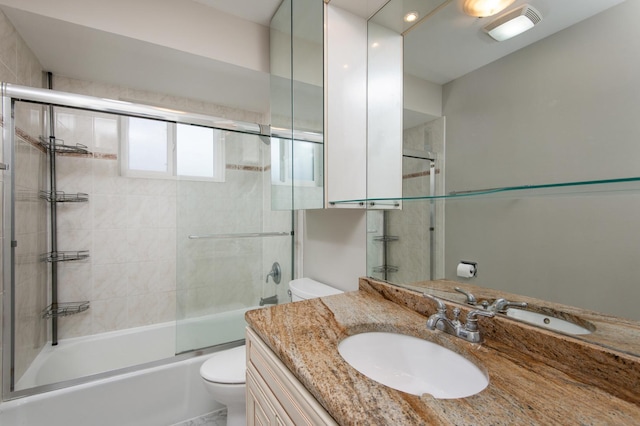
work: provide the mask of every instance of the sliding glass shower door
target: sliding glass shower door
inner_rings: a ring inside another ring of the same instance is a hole
[[[244,339],[244,312],[252,308],[288,301],[287,284],[292,274],[292,211],[271,211],[271,148],[267,137],[228,131],[216,131],[212,136],[217,147],[216,154],[221,156],[214,161],[219,173],[217,179],[201,179],[190,176],[179,177],[177,199],[177,353]],[[181,155],[197,158],[196,154],[178,152],[178,162],[182,161]]]
[[[244,312],[248,309],[288,301],[287,284],[292,275],[292,210],[271,211],[271,140],[258,125],[193,114],[172,115],[163,109],[59,92],[3,84],[3,117],[2,198],[3,317],[7,318],[2,331],[3,395],[9,399],[77,384],[150,365],[172,362],[176,354],[224,344],[237,344],[244,339]]]

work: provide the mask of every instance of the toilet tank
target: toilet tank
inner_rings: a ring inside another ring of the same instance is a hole
[[[290,281],[289,288],[291,293],[292,301],[297,301],[343,293],[343,291],[337,289],[309,278],[301,278]]]

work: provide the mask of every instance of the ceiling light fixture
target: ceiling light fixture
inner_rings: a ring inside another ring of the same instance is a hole
[[[407,13],[404,17],[404,21],[408,23],[411,23],[417,21],[419,17],[419,13],[415,11],[414,11]]]
[[[493,38],[498,41],[503,41],[516,36],[530,29],[542,20],[542,15],[535,9],[529,5],[525,4],[499,17],[485,27],[484,30]]]
[[[494,15],[500,12],[512,4],[516,0],[464,0],[463,6],[463,10],[465,14],[476,17],[485,17]]]

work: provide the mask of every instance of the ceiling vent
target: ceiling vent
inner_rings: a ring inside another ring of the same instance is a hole
[[[542,15],[536,9],[526,4],[502,15],[483,28],[492,38],[498,41],[502,41],[507,40],[532,28],[542,20]]]

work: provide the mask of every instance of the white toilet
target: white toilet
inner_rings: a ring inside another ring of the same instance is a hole
[[[227,426],[244,426],[246,422],[246,349],[245,344],[231,349],[214,353],[208,360],[203,363],[200,369],[200,374],[207,390],[215,400],[227,406]],[[342,293],[342,291],[308,278],[302,278],[290,281],[289,286],[293,302],[297,301]]]
[[[293,302],[303,300],[333,295],[343,293],[342,291],[332,287],[309,278],[301,278],[290,281],[289,285],[290,293]]]
[[[214,353],[208,360],[203,363],[200,369],[200,374],[204,381],[205,386],[207,390],[215,400],[227,406],[227,426],[246,425],[245,404],[246,399],[245,395],[246,355],[246,345],[240,346]]]

